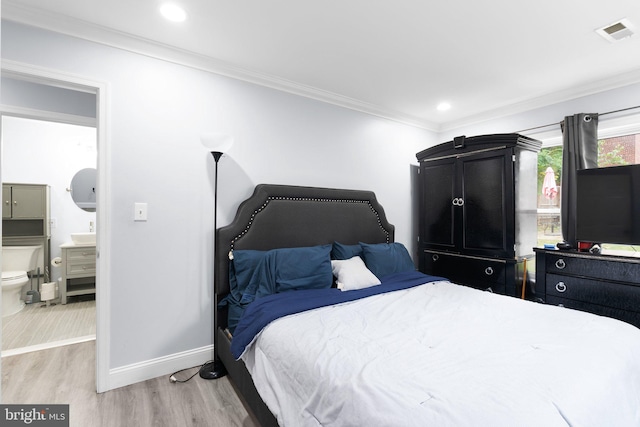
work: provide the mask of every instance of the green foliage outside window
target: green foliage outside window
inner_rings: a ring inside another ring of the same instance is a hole
[[[598,166],[601,167],[617,166],[629,164],[625,160],[622,155],[624,148],[621,144],[617,144],[615,147],[611,148],[609,147],[605,148],[605,144],[606,140],[598,140]]]

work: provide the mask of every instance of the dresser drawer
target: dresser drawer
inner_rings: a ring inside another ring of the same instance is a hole
[[[66,273],[68,277],[75,276],[83,276],[88,277],[95,276],[96,272],[96,266],[95,261],[92,263],[89,262],[85,263],[67,263]]]
[[[96,251],[95,247],[88,247],[86,248],[80,248],[66,249],[67,253],[67,262],[86,261],[93,261],[95,265]]]
[[[548,304],[557,305],[569,308],[609,317],[624,321],[640,328],[640,312],[627,311],[612,307],[603,306],[595,304],[558,297],[552,296],[548,296],[547,301]]]
[[[546,254],[546,269],[547,273],[556,273],[588,277],[616,281],[634,283],[640,283],[640,263],[625,261],[607,260],[591,256],[591,257],[570,256],[560,253],[555,254]]]
[[[96,272],[96,251],[95,247],[84,247],[80,248],[76,248],[66,249],[66,274],[70,277],[87,277],[94,276]]]
[[[423,273],[444,277],[448,279],[452,282],[484,290],[489,288],[494,292],[502,294],[506,294],[506,269],[507,263],[504,261],[474,257],[463,256],[425,250],[423,253]]]
[[[552,296],[601,306],[614,307],[624,310],[640,312],[640,286],[620,284],[571,276],[552,274],[546,274],[546,291],[547,299]]]

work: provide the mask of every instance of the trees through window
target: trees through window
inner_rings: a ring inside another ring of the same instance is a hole
[[[561,180],[562,168],[562,146],[543,147],[538,156],[538,191],[537,195],[538,227],[538,246],[541,247],[545,244],[555,244],[563,239],[560,222],[560,200],[562,196]],[[598,167],[607,167],[634,164],[640,164],[640,133],[605,138],[598,141]],[[625,250],[636,251],[633,247],[622,245],[605,245],[605,248],[616,250]]]

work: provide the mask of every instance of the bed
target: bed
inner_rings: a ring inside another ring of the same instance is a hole
[[[442,278],[423,275],[406,263],[407,249],[394,241],[394,230],[373,192],[259,184],[251,197],[242,203],[232,224],[217,230],[215,269],[216,300],[219,304],[215,350],[242,398],[263,426],[421,425],[561,426],[640,425],[640,329],[616,320],[463,287]],[[322,271],[306,274],[314,280],[298,280],[309,265],[322,265]]]

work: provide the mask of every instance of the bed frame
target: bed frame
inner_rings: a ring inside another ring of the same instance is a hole
[[[216,304],[229,293],[229,251],[236,249],[268,250],[277,248],[314,246],[338,241],[343,244],[372,243],[393,243],[395,227],[387,221],[383,208],[372,191],[367,191],[261,184],[256,187],[252,196],[241,204],[232,223],[216,230],[216,237],[214,281],[214,303]],[[278,425],[275,417],[261,399],[243,362],[235,361],[230,351],[231,342],[225,331],[227,324],[227,310],[220,308],[218,312],[214,346],[215,359],[222,362],[241,397],[263,427]]]

